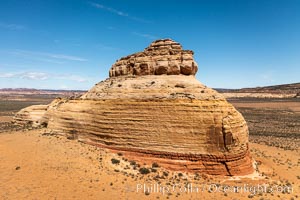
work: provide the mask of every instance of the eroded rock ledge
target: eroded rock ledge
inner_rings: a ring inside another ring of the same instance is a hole
[[[48,105],[32,105],[20,110],[16,115],[15,115],[13,120],[14,124],[21,126],[31,126],[35,128],[41,126],[43,123],[43,117],[47,111]]]

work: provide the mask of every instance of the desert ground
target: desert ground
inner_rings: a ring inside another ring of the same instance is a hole
[[[300,139],[300,98],[276,99],[239,98],[229,100],[244,116],[248,124],[250,132],[250,146],[252,155],[255,161],[256,172],[252,175],[241,177],[218,177],[197,173],[198,174],[171,171],[164,169],[154,162],[151,166],[126,159],[121,152],[112,152],[101,148],[95,147],[62,137],[47,134],[44,129],[34,129],[15,126],[11,123],[13,115],[20,109],[29,105],[49,103],[55,96],[48,95],[1,96],[0,103],[0,199],[147,199],[266,199],[300,199],[300,155],[299,151]]]

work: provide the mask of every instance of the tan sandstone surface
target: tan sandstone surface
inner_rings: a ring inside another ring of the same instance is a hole
[[[246,175],[254,172],[253,161],[249,153],[248,136],[248,127],[242,115],[220,94],[197,81],[194,76],[198,69],[197,65],[193,58],[193,52],[189,50],[183,50],[180,44],[168,39],[155,41],[143,51],[120,59],[112,67],[109,73],[110,78],[100,82],[78,99],[58,100],[50,104],[44,117],[48,133],[62,135],[90,144],[122,152],[126,156],[140,162],[150,163],[154,161],[167,168],[175,170],[199,172],[216,175]]]
[[[33,127],[37,127],[41,125],[42,121],[42,119],[47,111],[48,105],[32,105],[21,110],[15,115],[14,119],[14,123],[24,126],[26,125],[30,125]]]

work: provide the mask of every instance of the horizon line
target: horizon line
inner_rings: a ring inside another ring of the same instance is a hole
[[[90,89],[49,89],[51,88],[45,89],[45,88],[43,89],[22,87],[12,87],[8,88],[7,87],[3,88],[0,88],[0,90],[10,90],[8,89],[15,90],[19,89],[30,90],[34,90],[45,91],[49,90],[56,91],[87,91]],[[236,90],[243,89],[258,88],[265,87],[280,86],[287,85],[300,84],[300,82],[295,82],[291,83],[277,84],[271,85],[257,86],[249,87],[233,88],[214,87],[210,87],[213,89],[223,89]]]

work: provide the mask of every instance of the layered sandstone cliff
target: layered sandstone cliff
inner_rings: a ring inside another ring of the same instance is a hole
[[[45,117],[48,121],[48,131],[57,134],[65,135],[69,138],[77,139],[83,142],[123,152],[124,155],[133,159],[144,162],[157,162],[162,166],[175,170],[198,171],[205,173],[219,175],[241,175],[248,174],[253,172],[252,160],[249,154],[247,125],[241,114],[230,104],[226,100],[222,95],[200,83],[194,76],[197,71],[197,65],[193,58],[193,51],[182,50],[181,45],[169,39],[154,41],[145,51],[122,58],[113,65],[109,73],[111,77],[100,82],[78,99],[59,101],[52,103],[51,109],[47,110]]]

